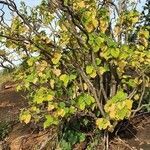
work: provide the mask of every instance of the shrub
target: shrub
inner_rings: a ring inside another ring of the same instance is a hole
[[[148,26],[140,24],[141,18],[141,14],[135,9],[133,3],[126,4],[130,8],[118,5],[109,1],[105,1],[101,2],[97,0],[74,0],[70,1],[66,0],[59,0],[53,1],[43,0],[42,3],[35,8],[28,10],[23,2],[19,12],[12,1],[8,6],[17,14],[13,17],[10,28],[1,25],[2,31],[2,38],[7,48],[14,49],[17,54],[19,54],[23,61],[23,65],[16,74],[16,77],[20,82],[17,88],[18,90],[23,89],[29,91],[29,107],[21,111],[20,120],[28,124],[30,121],[39,122],[43,122],[43,127],[46,128],[52,125],[59,125],[65,119],[70,120],[71,117],[79,114],[91,116],[95,120],[94,123],[99,130],[108,130],[112,132],[118,121],[128,118],[136,112],[133,109],[133,104],[138,103],[137,110],[141,107],[143,96],[146,88],[149,88],[149,70],[150,66],[149,35]],[[110,12],[114,12],[114,17]]]

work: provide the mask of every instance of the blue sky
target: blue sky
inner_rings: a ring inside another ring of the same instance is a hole
[[[14,1],[19,9],[20,3],[21,1],[25,2],[26,5],[32,7],[34,7],[38,5],[38,3],[39,5],[42,0],[14,0]],[[5,14],[4,19],[5,17],[5,21],[9,22],[10,21],[11,23],[11,18],[12,18],[10,14],[11,12],[6,5],[4,8]],[[0,5],[0,9],[1,7],[3,5]]]
[[[22,1],[26,3],[26,5],[31,6],[31,7],[34,6],[38,5],[42,0],[14,0],[18,6],[21,1]]]

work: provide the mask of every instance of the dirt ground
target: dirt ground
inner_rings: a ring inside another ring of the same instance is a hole
[[[4,121],[7,122],[15,122],[13,125],[12,130],[4,141],[0,141],[0,150],[36,150],[42,149],[44,150],[42,147],[47,140],[54,141],[55,143],[55,132],[52,132],[52,130],[46,131],[34,132],[33,128],[29,125],[25,125],[18,122],[18,118],[20,109],[26,106],[27,102],[24,98],[23,93],[17,93],[14,88],[10,88],[6,89],[1,89],[0,94],[0,122]],[[147,114],[140,114],[128,122],[127,121],[122,124],[120,129],[116,132],[117,136],[110,139],[109,148],[111,150],[150,150],[150,113],[145,113]],[[102,149],[101,145],[94,150],[102,150]],[[47,150],[54,150],[51,145]],[[82,150],[82,148],[81,148],[77,150]]]
[[[2,122],[6,122],[10,123],[12,128],[5,140],[1,141],[0,142],[0,150],[36,150],[40,149],[37,147],[42,147],[43,143],[45,143],[45,139],[46,140],[53,138],[54,138],[55,133],[53,133],[53,136],[51,135],[53,131],[52,130],[44,131],[37,132],[37,130],[33,124],[29,124],[27,125],[19,122],[19,114],[21,109],[27,106],[27,101],[24,96],[25,96],[25,93],[21,92],[17,93],[13,85],[8,85],[10,86],[6,86],[8,88],[4,88],[5,86],[1,86],[0,93],[0,123]]]
[[[134,118],[129,121],[131,122],[125,122],[125,125],[122,125],[122,129],[119,130],[117,134],[118,136],[110,141],[110,150],[150,150],[150,114],[148,113],[144,113],[146,114],[140,114],[135,117]]]
[[[25,107],[27,104],[26,100],[24,98],[23,93],[17,93],[14,88],[11,88],[7,89],[2,89],[0,92],[0,121],[16,121],[14,120],[18,119],[18,115],[21,108]]]

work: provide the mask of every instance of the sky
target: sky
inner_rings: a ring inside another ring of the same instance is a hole
[[[14,1],[19,9],[20,3],[21,1],[25,2],[26,5],[32,7],[34,7],[38,5],[38,3],[39,5],[42,0],[14,0]],[[8,10],[7,6],[4,7],[5,14],[5,18],[8,22],[11,18],[11,17],[9,9]],[[1,4],[0,6],[1,8]]]
[[[14,0],[18,6],[21,1],[22,1],[26,3],[27,5],[33,7],[31,6],[35,6],[39,4],[42,0]]]

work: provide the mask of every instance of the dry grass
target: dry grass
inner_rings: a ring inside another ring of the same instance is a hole
[[[7,73],[9,74],[0,74],[0,84],[2,84],[6,82],[7,81],[12,81],[13,77],[12,79],[12,73]]]

